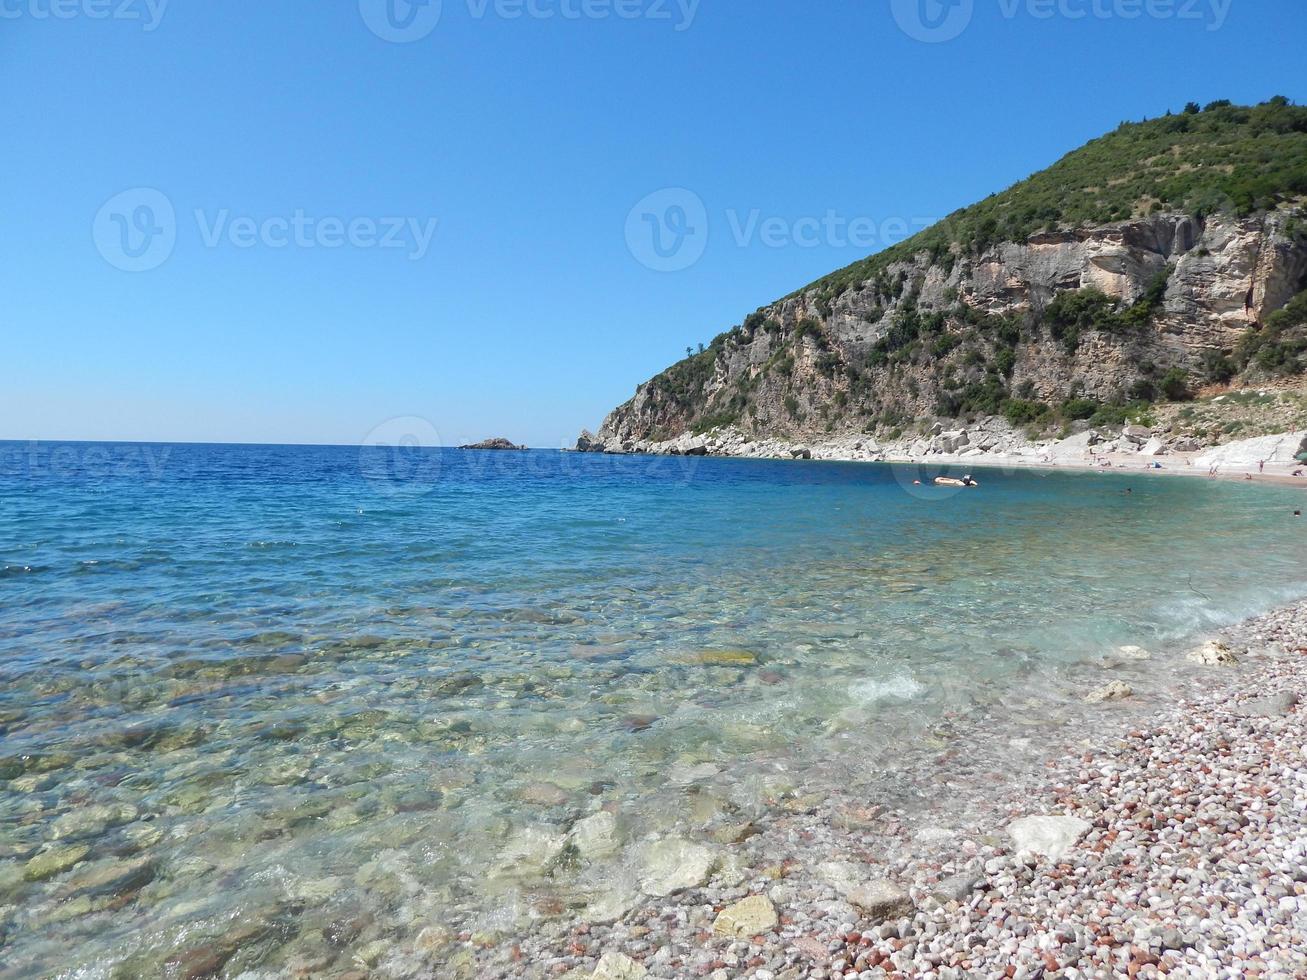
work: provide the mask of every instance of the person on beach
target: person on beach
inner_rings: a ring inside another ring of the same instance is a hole
[[[1264,473],[1265,460],[1261,460],[1259,463],[1259,473]]]

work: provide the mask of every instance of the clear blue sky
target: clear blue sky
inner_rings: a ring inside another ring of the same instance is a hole
[[[1304,102],[1307,8],[1295,0],[958,0],[955,10],[913,0],[530,0],[455,0],[411,9],[404,0],[259,0],[0,0],[0,129],[4,134],[0,236],[0,438],[361,443],[393,417],[427,418],[446,444],[495,434],[556,448],[632,394],[635,385],[759,306],[879,247],[865,240],[948,212],[1008,185],[1121,122],[1222,98],[1251,103],[1279,93]],[[670,272],[639,238],[644,214],[698,234],[701,216],[662,210],[629,216],[648,193],[683,187],[704,203],[707,237],[699,260]],[[149,271],[127,272],[113,236],[165,230],[121,191],[156,190],[175,210],[172,234],[148,240],[166,259]],[[829,213],[858,224],[858,241],[816,226]],[[390,249],[378,246],[389,218],[410,219]],[[331,220],[355,223],[353,244],[339,245]]]

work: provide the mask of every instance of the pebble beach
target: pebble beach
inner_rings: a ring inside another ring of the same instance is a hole
[[[1023,775],[969,771],[963,759],[939,758],[938,798],[909,813],[855,800],[790,799],[778,814],[741,829],[726,871],[606,924],[584,924],[478,950],[468,935],[450,949],[436,975],[626,980],[643,977],[753,978],[757,980],[1004,977],[1301,977],[1307,974],[1307,748],[1301,699],[1307,696],[1307,603],[1298,603],[1226,630],[1169,668],[1186,673],[1171,703],[1132,707],[1128,684],[1089,693],[1104,709],[1100,724],[1052,743],[1043,771]]]

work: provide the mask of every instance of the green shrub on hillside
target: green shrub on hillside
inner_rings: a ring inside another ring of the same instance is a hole
[[[1067,421],[1079,421],[1091,419],[1098,411],[1100,406],[1095,400],[1083,398],[1068,399],[1062,406],[1060,415]]]
[[[1262,328],[1253,328],[1242,338],[1234,353],[1233,361],[1241,369],[1252,367],[1266,373],[1284,375],[1297,375],[1307,370],[1307,290],[1296,295],[1284,308],[1269,316]]]
[[[1039,422],[1048,419],[1051,414],[1051,409],[1046,404],[1039,402],[1014,399],[1007,402],[1003,412],[1008,422],[1014,426],[1021,426]]]
[[[1160,383],[1160,390],[1167,399],[1175,402],[1192,400],[1193,396],[1189,386],[1190,378],[1189,373],[1183,369],[1177,367],[1169,370],[1163,377]]]
[[[1148,326],[1162,307],[1169,280],[1175,266],[1168,266],[1153,278],[1143,294],[1136,302],[1122,309],[1115,300],[1094,287],[1058,293],[1043,311],[1043,320],[1053,337],[1061,341],[1069,353],[1075,353],[1083,334],[1088,331],[1099,331],[1114,334],[1125,334]]]
[[[1221,351],[1208,350],[1204,352],[1201,361],[1201,368],[1204,376],[1208,381],[1220,384],[1230,381],[1238,372],[1238,367],[1232,359]]]

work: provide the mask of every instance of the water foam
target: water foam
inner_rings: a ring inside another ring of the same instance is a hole
[[[852,699],[861,703],[872,703],[888,699],[910,700],[924,690],[924,686],[908,675],[897,675],[887,679],[867,679],[850,685],[849,694]]]

